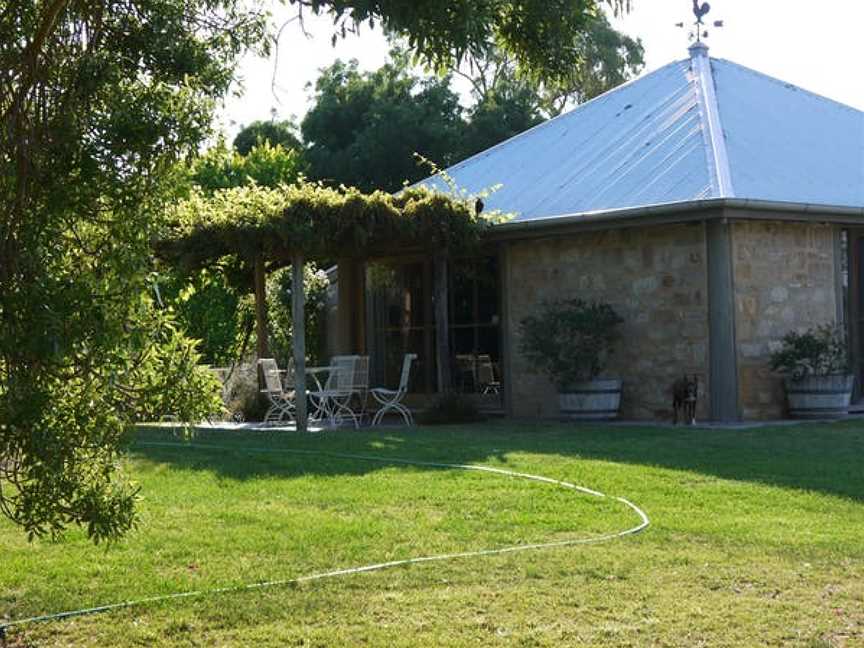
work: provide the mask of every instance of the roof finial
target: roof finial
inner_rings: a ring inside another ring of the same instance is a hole
[[[705,27],[704,17],[710,12],[712,6],[707,2],[702,2],[700,6],[699,0],[692,0],[693,4],[693,10],[696,20],[693,24],[693,29],[688,36],[691,41],[696,41],[696,45],[702,45],[696,48],[699,51],[707,50],[707,46],[702,43],[702,39],[709,37],[709,32]],[[713,26],[717,28],[725,26],[722,20],[714,21]],[[675,25],[680,28],[685,28],[685,22],[680,22]],[[695,49],[691,46],[691,53]]]

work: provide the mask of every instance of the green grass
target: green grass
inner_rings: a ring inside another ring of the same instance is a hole
[[[78,531],[61,541],[26,543],[20,531],[0,521],[0,620],[170,593],[294,577],[338,568],[424,555],[593,536],[637,525],[638,518],[622,505],[542,484],[479,473],[278,452],[288,448],[456,463],[477,463],[562,479],[633,500],[651,516],[652,526],[640,535],[605,543],[418,565],[303,584],[161,603],[9,630],[9,645],[282,645],[739,646],[864,646],[864,425],[851,423],[737,430],[709,430],[516,424],[327,433],[322,435],[209,433],[194,442],[231,447],[218,449],[154,447],[147,442],[175,440],[160,432],[141,432],[130,453],[127,467],[142,486],[140,529],[112,548],[92,547]]]

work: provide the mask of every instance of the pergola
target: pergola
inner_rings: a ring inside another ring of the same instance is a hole
[[[467,250],[478,243],[490,220],[479,217],[472,198],[456,197],[425,188],[408,188],[396,195],[380,192],[366,194],[352,188],[330,189],[317,184],[307,183],[270,188],[253,186],[222,190],[209,196],[197,192],[176,207],[173,231],[156,246],[161,257],[188,271],[204,267],[231,255],[254,274],[258,358],[268,356],[265,280],[267,271],[292,265],[292,308],[297,427],[301,432],[307,429],[305,350],[305,295],[303,281],[304,264],[309,260],[331,260],[337,258],[359,260],[392,254],[394,250],[425,250],[434,260],[434,311],[439,388],[447,389],[450,384],[447,257]]]

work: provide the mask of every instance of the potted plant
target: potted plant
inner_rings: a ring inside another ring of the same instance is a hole
[[[771,369],[787,375],[784,382],[791,416],[802,418],[832,418],[844,416],[848,414],[854,382],[854,375],[850,373],[849,355],[845,336],[840,329],[831,325],[821,325],[800,333],[793,331],[783,337],[779,348],[770,355]]]
[[[521,351],[533,365],[535,370],[547,373],[557,387],[561,413],[570,418],[580,420],[612,419],[618,416],[622,382],[617,379],[597,379],[605,368],[619,334],[618,327],[623,321],[608,303],[590,302],[579,299],[545,302],[538,315],[526,317],[521,323]]]

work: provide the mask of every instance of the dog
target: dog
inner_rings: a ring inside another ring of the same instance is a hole
[[[695,413],[698,396],[698,377],[695,375],[689,376],[685,374],[681,379],[676,380],[672,387],[673,399],[673,426],[678,424],[679,411],[682,411],[684,419],[691,425],[696,425]]]

